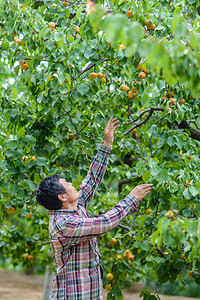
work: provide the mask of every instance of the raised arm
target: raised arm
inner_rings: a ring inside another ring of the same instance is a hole
[[[79,200],[80,204],[84,205],[87,209],[94,195],[102,180],[106,170],[108,162],[109,155],[111,150],[111,146],[113,142],[114,138],[114,134],[115,130],[120,126],[116,124],[119,122],[116,118],[110,118],[105,128],[104,135],[104,142],[102,146],[100,148],[91,165],[87,175],[85,179],[83,180],[81,185],[79,189],[79,196],[80,194]]]
[[[138,186],[132,190],[132,192],[110,210],[106,213],[98,217],[90,218],[81,218],[77,214],[77,218],[75,215],[65,218],[61,217],[55,227],[52,223],[52,228],[59,228],[59,240],[62,239],[62,244],[65,245],[72,246],[83,242],[93,238],[102,234],[112,229],[118,225],[128,214],[132,213],[139,204],[139,201],[145,197],[151,191],[152,185],[150,184],[146,184]],[[57,236],[58,232],[51,233],[50,229],[50,233],[53,239],[53,235]]]

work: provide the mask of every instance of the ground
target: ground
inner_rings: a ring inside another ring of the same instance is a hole
[[[42,298],[43,290],[44,276],[38,275],[25,275],[18,272],[0,269],[0,300],[6,300],[10,299],[15,300],[41,300]],[[141,299],[138,292],[124,292],[124,300],[137,300]],[[177,296],[166,296],[160,295],[162,300],[198,300],[194,298],[179,297]],[[106,299],[106,293],[104,290],[104,299]]]

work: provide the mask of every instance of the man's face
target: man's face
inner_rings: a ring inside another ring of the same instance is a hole
[[[78,201],[79,195],[80,194],[76,191],[71,182],[67,182],[65,179],[61,178],[60,177],[59,182],[62,184],[66,191],[67,192],[63,194],[67,200],[68,203],[72,203],[73,202]]]

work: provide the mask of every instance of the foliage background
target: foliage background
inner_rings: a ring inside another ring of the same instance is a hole
[[[153,193],[142,202],[138,211],[124,220],[121,227],[115,229],[99,238],[100,250],[104,267],[104,287],[109,283],[106,279],[106,272],[113,272],[112,290],[108,295],[108,299],[122,299],[121,289],[130,286],[132,282],[141,280],[150,274],[160,285],[177,282],[184,286],[187,277],[195,286],[200,284],[199,258],[200,254],[199,193],[200,189],[199,180],[200,102],[199,98],[200,84],[200,68],[199,1],[113,1],[98,2],[70,1],[65,5],[60,1],[11,1],[7,2],[0,0],[0,77],[1,99],[0,136],[1,142],[0,165],[1,179],[0,183],[1,195],[1,234],[0,249],[3,254],[3,260],[9,257],[14,266],[20,266],[30,269],[35,266],[52,264],[48,236],[48,213],[36,204],[35,193],[37,185],[45,176],[58,173],[78,187],[85,176],[92,160],[103,140],[103,133],[106,122],[111,116],[119,118],[121,126],[116,135],[106,175],[90,209],[91,214],[96,215],[104,213],[127,194],[135,185],[151,181],[154,185]],[[128,99],[128,93],[119,88],[123,83],[130,88],[135,87],[138,93]],[[156,286],[143,291],[143,297],[148,300],[156,297],[150,293],[158,291]],[[129,249],[135,257],[131,265],[123,255],[125,249]],[[148,71],[146,78],[140,79],[139,74],[145,67]],[[34,256],[34,261],[24,260],[24,252]],[[104,80],[100,77],[90,78],[92,72],[104,75]],[[117,237],[117,246],[112,246],[110,240]],[[24,60],[29,70],[23,70],[21,64]],[[55,22],[55,28],[51,29],[48,22]],[[127,13],[131,9],[133,17],[128,17]],[[122,258],[116,261],[116,256],[121,253]],[[21,39],[21,43],[14,42],[14,38]],[[176,99],[176,104],[171,104],[171,98]],[[147,208],[151,209],[150,214],[146,213]],[[186,103],[179,103],[183,98]],[[119,48],[123,44],[125,49]]]

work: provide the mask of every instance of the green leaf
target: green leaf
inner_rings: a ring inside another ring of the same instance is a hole
[[[82,96],[87,94],[90,88],[88,84],[86,83],[81,83],[77,85],[77,89],[78,91]]]
[[[142,40],[138,46],[138,51],[141,57],[147,57],[151,51],[152,51],[155,46],[153,42],[153,41],[147,39],[143,39],[145,40]]]
[[[7,147],[11,149],[12,150],[16,149],[18,145],[18,140],[17,139],[13,139],[8,141],[7,142]]]
[[[16,184],[12,184],[10,188],[10,192],[11,196],[16,196],[17,190],[18,192],[19,186]]]
[[[189,191],[193,197],[197,196],[199,193],[199,191],[196,187],[189,185],[188,190],[189,188]]]
[[[47,159],[43,157],[37,157],[36,163],[38,166],[42,166],[47,164]]]
[[[142,40],[142,39],[144,36],[144,32],[141,25],[140,24],[136,22],[132,22],[129,26],[125,26],[123,29],[122,37],[121,41],[127,45],[135,43],[137,43]]]
[[[71,86],[71,78],[70,74],[65,74],[68,84]]]
[[[142,176],[142,179],[145,181],[143,182],[147,182],[151,177],[150,171],[148,169]]]
[[[30,180],[26,180],[24,184],[26,189],[31,191],[35,191],[36,189],[36,185],[34,184],[35,183]]]
[[[48,40],[47,44],[46,42],[46,46],[51,52],[55,46],[54,41],[50,40]]]
[[[35,142],[35,138],[33,136],[29,135],[25,135],[25,141],[30,144],[34,144]]]
[[[85,52],[84,50],[84,55],[87,59],[94,55],[95,55],[96,51],[95,53],[95,50],[88,48]]]
[[[186,24],[182,16],[178,14],[176,16],[175,15],[171,21],[171,28],[172,32],[177,38],[181,38],[186,35],[186,33],[187,29]]]
[[[168,171],[165,169],[161,169],[159,173],[156,175],[156,179],[159,181],[166,181],[168,178]]]

